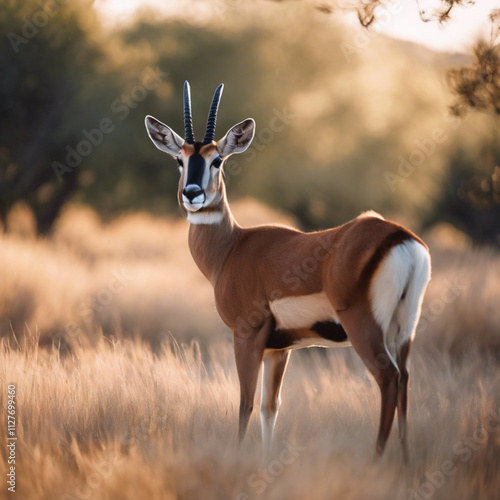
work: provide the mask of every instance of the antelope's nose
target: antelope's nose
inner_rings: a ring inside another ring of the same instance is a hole
[[[195,199],[201,196],[203,197],[203,199],[199,199],[200,203],[204,201],[204,192],[199,186],[195,185],[189,185],[183,189],[182,193],[185,198],[191,203],[195,200],[198,201]]]

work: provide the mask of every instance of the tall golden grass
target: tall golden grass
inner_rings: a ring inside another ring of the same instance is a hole
[[[500,313],[498,309],[500,258],[491,249],[473,249],[465,239],[444,226],[426,235],[432,246],[434,269],[412,357],[410,401],[410,465],[402,467],[396,426],[383,459],[372,462],[379,407],[379,390],[351,349],[324,350],[312,349],[294,353],[285,379],[273,459],[265,465],[261,460],[259,421],[254,414],[243,448],[235,449],[238,401],[238,386],[229,333],[217,318],[209,285],[190,261],[185,223],[141,214],[129,214],[107,224],[83,207],[69,207],[50,238],[36,239],[25,226],[2,236],[0,243],[1,275],[0,322],[0,406],[6,410],[8,384],[16,384],[17,441],[16,446],[17,498],[30,499],[307,499],[357,499],[500,498],[500,362]],[[239,220],[252,213],[252,222],[287,220],[248,200],[234,206]],[[4,479],[7,468],[7,447],[1,446],[0,470]],[[6,415],[0,419],[0,436],[7,436]],[[0,488],[0,498],[8,498],[6,480]]]

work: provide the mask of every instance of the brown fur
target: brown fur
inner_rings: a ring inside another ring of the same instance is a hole
[[[218,312],[225,323],[232,329],[236,328],[238,319],[246,317],[255,310],[255,302],[267,302],[288,296],[299,296],[326,291],[336,311],[344,311],[360,299],[360,294],[366,293],[369,281],[383,257],[394,245],[411,238],[421,242],[417,236],[397,224],[372,217],[358,218],[334,229],[311,233],[304,233],[295,229],[274,225],[242,228],[235,222],[225,204],[226,211],[227,215],[222,224],[213,226],[191,226],[189,238],[191,251],[196,262],[202,271],[213,284]],[[310,273],[303,269],[307,259],[316,253],[320,257],[316,260],[319,271]],[[298,267],[303,270],[292,283],[285,283],[289,273]]]
[[[262,400],[262,413],[271,419],[276,414],[281,384],[289,354],[288,348],[297,340],[320,336],[313,329],[278,330],[270,308],[270,302],[287,297],[302,296],[323,292],[327,295],[350,342],[379,385],[382,397],[380,424],[376,449],[378,455],[383,451],[393,422],[396,406],[400,408],[399,415],[403,453],[407,457],[406,422],[408,372],[405,367],[410,345],[405,346],[398,355],[397,367],[388,356],[382,331],[373,316],[369,296],[370,283],[379,266],[392,247],[412,239],[426,246],[417,236],[405,228],[369,212],[341,226],[329,230],[307,233],[288,227],[273,225],[243,228],[234,220],[227,202],[225,188],[221,172],[212,172],[206,194],[216,193],[213,204],[202,208],[199,212],[221,212],[223,216],[221,223],[207,224],[191,224],[189,231],[189,247],[196,264],[213,285],[217,309],[223,321],[233,330],[235,355],[241,391],[240,397],[239,440],[243,439],[253,407],[253,400],[260,366],[265,358],[264,384],[267,389],[266,400]],[[197,150],[206,158],[213,154],[216,144],[202,145],[184,145],[180,153],[186,165],[188,156]],[[179,185],[179,200],[181,201],[184,170]]]

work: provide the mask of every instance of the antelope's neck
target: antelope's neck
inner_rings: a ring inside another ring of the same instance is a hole
[[[225,196],[224,196],[219,205],[206,210],[188,214],[188,221],[190,222],[189,233],[189,247],[194,260],[201,271],[214,286],[225,259],[229,251],[238,238],[241,228],[236,222],[231,212]]]

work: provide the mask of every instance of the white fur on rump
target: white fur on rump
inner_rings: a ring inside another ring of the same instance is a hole
[[[375,319],[383,331],[385,344],[393,358],[403,344],[414,337],[417,324],[420,315],[423,296],[430,278],[431,269],[430,256],[425,247],[415,240],[410,240],[392,248],[375,273],[370,288],[370,302]]]

